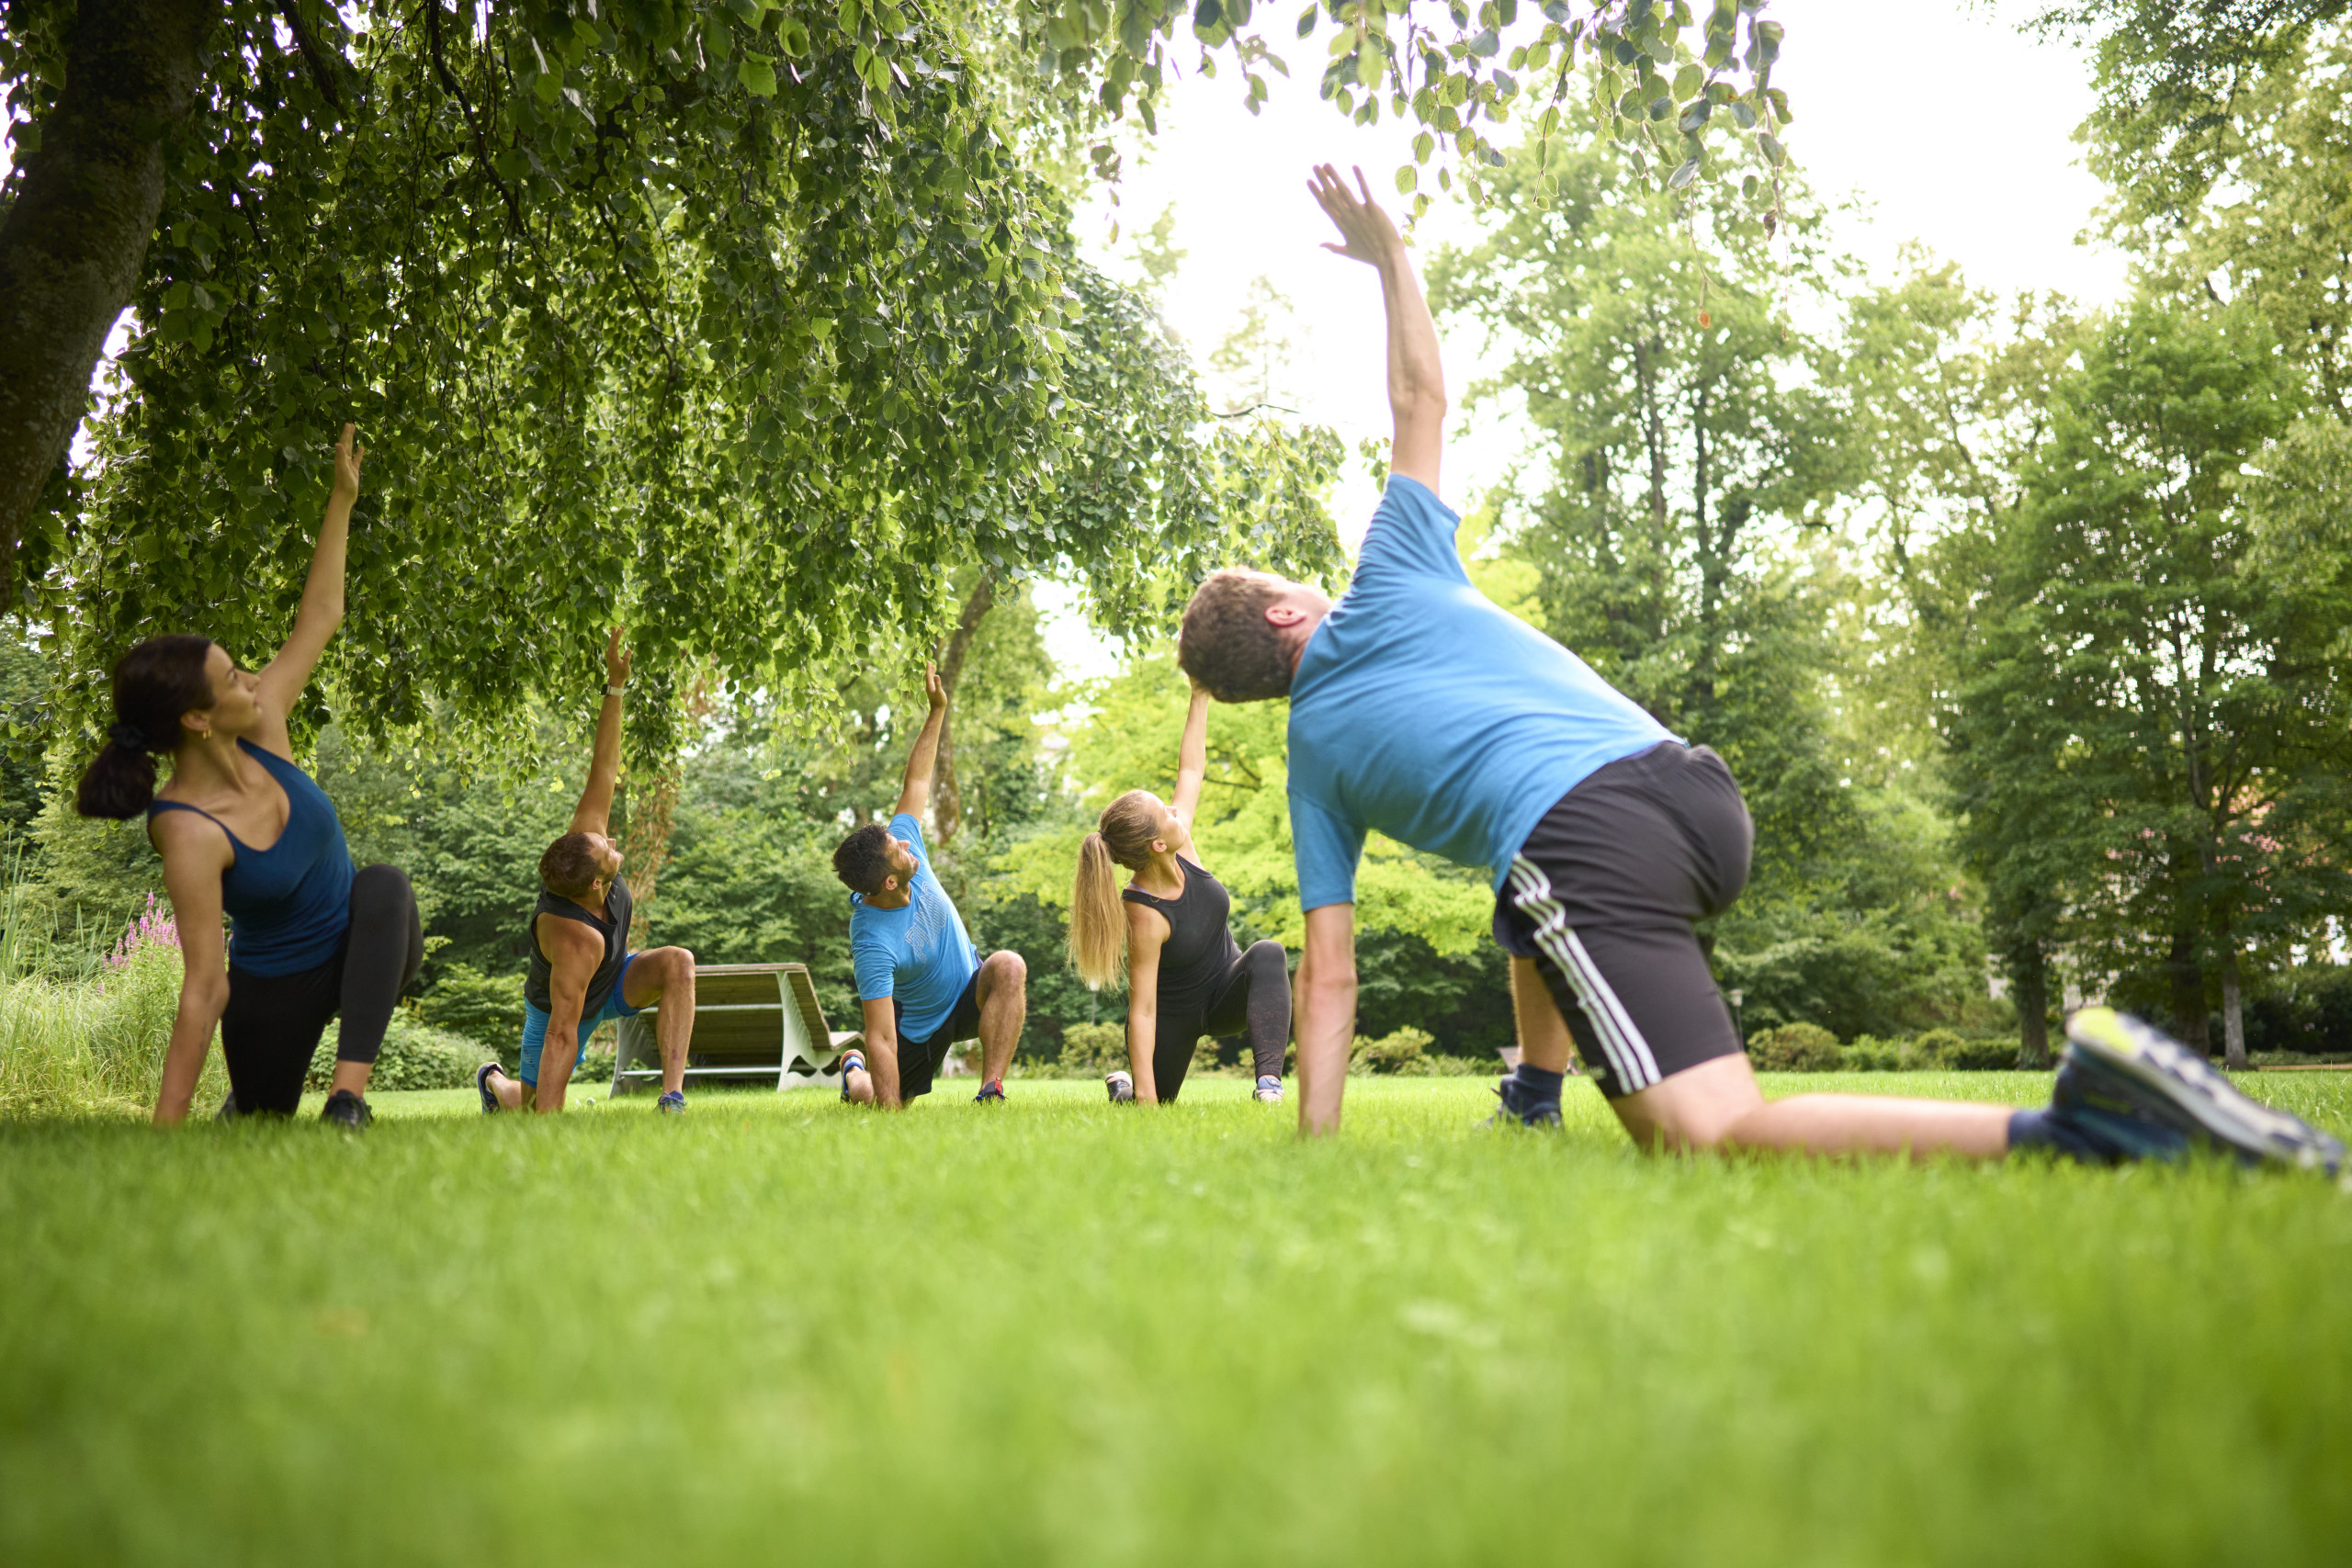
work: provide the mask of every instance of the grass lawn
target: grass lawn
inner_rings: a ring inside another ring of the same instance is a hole
[[[656,1119],[645,1096],[544,1122],[474,1115],[471,1092],[384,1096],[363,1140],[305,1124],[152,1131],[122,1122],[0,1124],[0,1562],[1035,1562],[2240,1563],[2352,1561],[2352,1195],[2323,1179],[2177,1171],[1637,1158],[1587,1089],[1560,1138],[1480,1134],[1481,1080],[1356,1081],[1342,1140],[1307,1147],[1239,1081],[1207,1081],[1170,1111],[1111,1110],[1094,1085],[1016,1081],[1008,1106],[976,1108],[959,1083],[894,1120],[808,1095],[700,1093],[685,1120]],[[2044,1077],[1912,1075],[1771,1084],[2041,1101]],[[2352,1074],[2262,1075],[2252,1089],[2342,1133],[2352,1132]]]

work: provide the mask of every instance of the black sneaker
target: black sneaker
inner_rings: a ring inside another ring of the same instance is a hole
[[[1502,1104],[1484,1125],[1490,1127],[1523,1126],[1541,1129],[1556,1129],[1562,1125],[1561,1103],[1557,1098],[1541,1099],[1514,1074],[1502,1077],[1495,1091]]]
[[[503,1109],[496,1094],[489,1086],[489,1076],[494,1072],[503,1072],[503,1065],[495,1060],[479,1066],[476,1075],[476,1082],[482,1114],[496,1114]]]
[[[672,1090],[662,1093],[657,1101],[657,1111],[661,1113],[682,1115],[686,1112],[686,1101],[682,1090]]]
[[[217,1122],[224,1122],[238,1119],[242,1114],[236,1103],[233,1089],[224,1098],[213,1119]]]
[[[1135,1093],[1132,1077],[1128,1071],[1122,1069],[1106,1074],[1105,1084],[1108,1104],[1134,1103]]]
[[[2250,1100],[2199,1055],[2136,1019],[2103,1007],[2080,1010],[2066,1020],[2069,1043],[2053,1091],[2052,1112],[2116,1143],[2122,1157],[2178,1159],[2195,1146],[2222,1150],[2247,1166],[2279,1164],[2338,1173],[2346,1155],[2344,1143],[2292,1115]]]
[[[347,1131],[356,1132],[365,1128],[372,1120],[372,1111],[364,1099],[346,1090],[335,1090],[328,1099],[321,1111],[321,1121],[336,1124]]]

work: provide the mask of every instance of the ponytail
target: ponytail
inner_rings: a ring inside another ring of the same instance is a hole
[[[1071,965],[1090,986],[1098,988],[1125,978],[1126,919],[1113,871],[1114,864],[1138,870],[1150,860],[1152,840],[1159,834],[1165,807],[1149,791],[1135,790],[1115,798],[1100,816],[1097,831],[1088,833],[1081,845],[1072,895],[1069,951]]]
[[[1124,979],[1126,937],[1123,902],[1114,883],[1114,860],[1102,832],[1091,830],[1081,842],[1071,897],[1069,950],[1071,966],[1090,987],[1098,989]]]
[[[206,665],[212,641],[198,635],[174,635],[148,639],[119,660],[112,676],[113,719],[107,742],[79,779],[75,807],[82,817],[127,819],[146,811],[154,798],[155,756],[175,752],[183,735],[182,714],[211,708],[215,699]]]

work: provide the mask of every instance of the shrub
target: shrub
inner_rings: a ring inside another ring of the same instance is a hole
[[[1353,1044],[1349,1069],[1351,1076],[1384,1075],[1434,1076],[1438,1070],[1429,1057],[1433,1037],[1425,1031],[1407,1025],[1375,1040],[1358,1036]]]
[[[469,964],[454,963],[446,966],[437,981],[415,1004],[419,1021],[432,1029],[483,1041],[519,1040],[526,1012],[521,976],[489,976]]]
[[[1845,1070],[1854,1072],[1894,1072],[1902,1069],[1902,1043],[1864,1035],[1859,1037],[1844,1048],[1841,1054],[1841,1065]]]
[[[2019,1049],[2015,1040],[1964,1035],[1949,1028],[1926,1031],[1905,1043],[1903,1066],[1912,1070],[1973,1071],[2012,1069],[2016,1066]]]
[[[1129,1065],[1124,1023],[1097,1023],[1069,1024],[1064,1030],[1061,1052],[1054,1076],[1071,1077],[1099,1077]]]
[[[404,1014],[396,1013],[386,1033],[369,1083],[369,1092],[470,1088],[479,1064],[494,1055],[475,1040],[415,1022]],[[322,1036],[306,1073],[305,1089],[323,1091],[331,1083],[336,1052],[336,1029],[332,1025]],[[594,1081],[594,1057],[573,1074],[573,1085]],[[602,1077],[609,1081],[614,1064],[609,1051],[604,1056]]]
[[[1837,1071],[1843,1064],[1838,1042],[1830,1032],[1816,1025],[1799,1022],[1763,1031],[1748,1039],[1747,1050],[1756,1067],[1765,1070],[1797,1072]]]

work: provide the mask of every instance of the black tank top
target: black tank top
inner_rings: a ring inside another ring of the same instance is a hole
[[[526,1001],[542,1011],[551,1012],[551,964],[539,947],[536,924],[539,916],[551,914],[589,925],[599,932],[604,941],[605,955],[590,979],[582,1005],[582,1018],[594,1017],[602,1008],[618,980],[627,954],[627,943],[632,913],[632,897],[623,878],[616,874],[606,897],[607,916],[601,917],[571,899],[541,890],[532,917],[526,982]]]
[[[1170,934],[1159,952],[1159,994],[1164,998],[1204,991],[1221,981],[1239,957],[1239,949],[1228,928],[1231,900],[1227,890],[1204,868],[1179,857],[1185,877],[1184,892],[1172,901],[1130,886],[1123,890],[1122,898],[1158,909],[1169,922]]]

